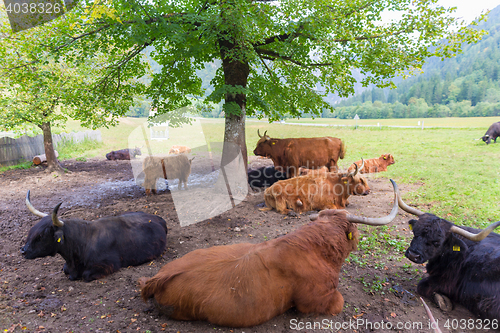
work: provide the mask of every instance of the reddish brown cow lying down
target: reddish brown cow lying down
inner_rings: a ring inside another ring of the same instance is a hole
[[[365,164],[364,168],[360,168],[360,173],[373,173],[387,171],[387,167],[395,163],[393,155],[389,154],[384,154],[377,158],[370,159],[364,160]],[[349,167],[348,171],[352,171],[355,169],[355,165],[361,163],[361,161],[357,161]]]
[[[369,193],[370,189],[365,178],[358,174],[357,164],[355,171],[344,174],[330,172],[326,172],[318,174],[321,170],[315,170],[312,174],[279,181],[267,189],[264,195],[266,208],[261,208],[262,212],[274,209],[281,214],[288,214],[290,209],[298,213],[314,210],[331,209],[341,209],[346,207],[349,195],[365,195]]]
[[[152,297],[162,313],[168,313],[173,320],[205,320],[217,325],[233,327],[248,327],[257,325],[283,313],[294,306],[300,311],[306,313],[337,314],[342,311],[344,299],[337,289],[338,285],[340,268],[350,252],[356,249],[359,237],[356,223],[375,225],[384,225],[392,221],[397,214],[398,204],[395,196],[393,208],[390,215],[382,218],[368,218],[353,216],[342,210],[326,210],[318,213],[316,220],[291,233],[272,240],[257,244],[243,243],[195,250],[167,264],[151,279],[144,277],[139,280],[142,298],[146,301]]]

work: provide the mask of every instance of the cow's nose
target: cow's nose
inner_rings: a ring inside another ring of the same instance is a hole
[[[364,195],[368,195],[370,192],[369,188],[368,190],[367,190],[362,194]]]
[[[24,247],[23,246],[20,250],[20,252],[23,256],[26,252]]]
[[[405,256],[409,259],[414,262],[416,262],[420,261],[421,256],[410,249],[407,249]]]

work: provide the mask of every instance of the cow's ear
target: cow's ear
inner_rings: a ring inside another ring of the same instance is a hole
[[[348,182],[348,177],[342,177],[341,180],[343,184],[347,184]]]
[[[62,244],[64,243],[64,235],[63,230],[60,229],[56,231],[54,235],[55,239],[56,242]]]
[[[269,140],[269,141],[271,145],[275,145],[278,141],[279,140]]]
[[[464,253],[467,251],[468,247],[466,243],[462,240],[457,238],[458,237],[452,237],[451,240],[451,242],[449,242],[448,246],[454,253],[458,253],[459,252]]]

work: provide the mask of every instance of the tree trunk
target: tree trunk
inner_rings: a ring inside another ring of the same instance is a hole
[[[63,175],[64,170],[59,163],[55,154],[52,137],[51,128],[50,122],[45,122],[39,127],[43,130],[44,144],[44,148],[48,166],[47,171],[50,172],[57,172]]]
[[[238,146],[242,154],[245,168],[246,169],[248,160],[245,136],[246,100],[246,95],[243,93],[227,93],[225,96],[225,125],[224,142]],[[227,52],[236,49],[238,46],[226,40],[220,40],[219,43],[225,80],[225,84],[231,86],[238,86],[246,88],[249,74],[249,66],[247,62],[232,58],[227,56]],[[228,149],[224,149],[221,163],[225,164],[235,158],[234,153],[228,153]],[[236,113],[231,106],[236,104],[238,107]],[[229,150],[234,152],[234,148]]]

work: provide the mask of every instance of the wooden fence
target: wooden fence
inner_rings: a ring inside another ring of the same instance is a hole
[[[15,139],[8,137],[0,137],[0,166],[6,166],[18,164],[24,160],[28,161],[32,160],[35,155],[44,154],[43,135],[38,135],[35,137],[30,137],[26,135]],[[70,133],[53,134],[53,140],[54,146],[57,150],[58,145],[72,141],[76,143],[81,142],[86,139],[91,140],[102,141],[100,130],[89,131],[84,132]]]

